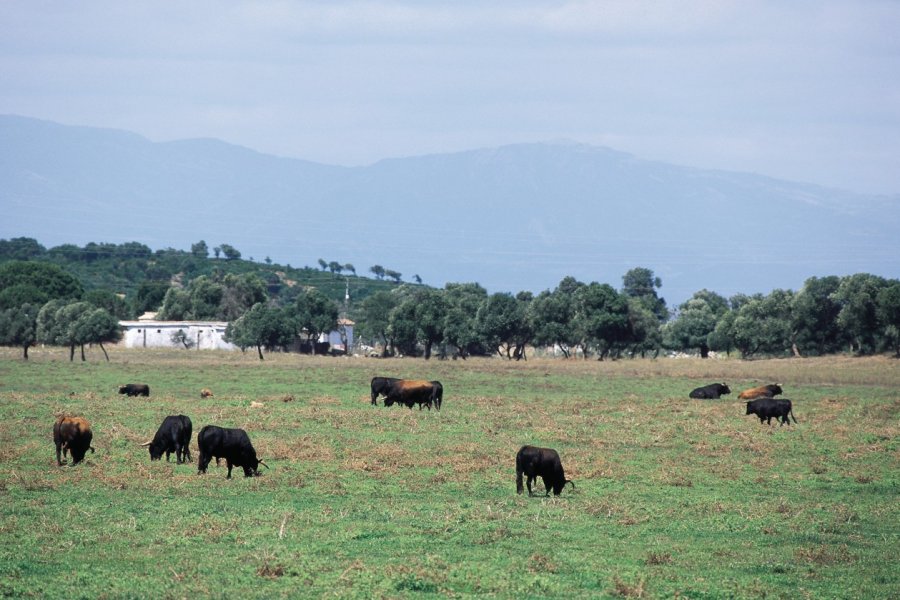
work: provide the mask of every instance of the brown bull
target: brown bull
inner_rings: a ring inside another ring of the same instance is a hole
[[[63,465],[62,457],[71,452],[73,466],[82,461],[87,451],[95,452],[91,446],[92,432],[89,422],[81,417],[60,417],[53,426],[53,434],[58,465]]]
[[[745,390],[739,394],[738,399],[747,400],[751,400],[756,398],[767,397],[771,398],[775,396],[783,393],[783,391],[779,384],[768,384],[770,385],[761,386]]]
[[[396,402],[405,405],[411,409],[414,404],[419,404],[420,411],[426,405],[430,410],[433,403],[438,411],[441,407],[443,387],[438,381],[416,380],[397,380],[392,382],[385,394],[385,406],[390,406]]]

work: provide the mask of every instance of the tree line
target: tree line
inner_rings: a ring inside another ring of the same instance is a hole
[[[448,283],[443,289],[407,284],[382,287],[342,307],[357,324],[357,337],[386,356],[465,357],[498,354],[511,360],[527,359],[526,348],[551,348],[563,356],[611,358],[657,355],[662,351],[692,352],[706,358],[711,352],[738,353],[741,357],[821,355],[838,352],[862,354],[890,351],[900,357],[900,281],[869,274],[809,278],[798,292],[777,289],[767,294],[723,296],[705,289],[671,310],[659,293],[663,283],[649,268],[637,267],[624,274],[621,287],[564,277],[552,291],[489,294],[479,283]],[[271,349],[285,348],[304,336],[309,344],[320,334],[338,329],[339,302],[314,285],[273,286],[256,272],[229,273],[217,270],[190,278],[183,274],[168,281],[143,282],[129,301],[107,289],[86,290],[78,279],[52,263],[35,260],[12,260],[0,264],[0,344],[27,348],[35,342],[69,346],[72,359],[76,347],[115,340],[107,324],[129,318],[135,305],[156,311],[162,320],[228,320],[227,339],[242,348]]]

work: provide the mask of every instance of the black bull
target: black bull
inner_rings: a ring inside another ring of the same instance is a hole
[[[438,381],[410,380],[382,377],[374,377],[371,382],[371,405],[377,405],[378,396],[385,396],[385,406],[390,406],[396,403],[405,405],[411,409],[414,404],[419,404],[420,410],[424,406],[428,406],[429,410],[433,404],[437,410],[441,410],[443,391],[442,384]]]
[[[259,476],[258,465],[269,466],[259,459],[247,433],[242,429],[223,428],[207,424],[198,434],[199,457],[198,468],[198,474],[206,473],[208,465],[212,458],[225,458],[228,471],[227,478],[230,479],[233,466],[243,467],[245,477]]]
[[[166,417],[160,426],[151,442],[147,442],[142,446],[148,446],[151,460],[160,460],[164,452],[168,463],[171,453],[175,453],[178,464],[191,460],[189,445],[192,435],[192,421],[185,415],[171,415]]]
[[[774,418],[781,421],[781,425],[790,423],[788,416],[792,418],[795,424],[798,422],[792,412],[792,402],[788,399],[762,398],[746,402],[746,415],[756,414],[762,423],[771,424],[771,419]]]

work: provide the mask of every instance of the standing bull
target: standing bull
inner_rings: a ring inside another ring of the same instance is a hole
[[[781,425],[791,423],[788,419],[788,414],[793,419],[794,423],[798,422],[793,414],[791,401],[787,399],[759,398],[746,403],[746,415],[756,414],[759,418],[761,423],[766,420],[767,425],[771,425],[771,419],[775,417],[776,421],[781,420]]]
[[[693,399],[719,399],[721,395],[726,395],[731,393],[730,389],[724,382],[723,384],[716,383],[697,388],[690,392],[689,397]]]
[[[149,447],[150,460],[160,460],[163,453],[165,452],[167,463],[170,459],[170,454],[175,452],[177,465],[191,460],[189,445],[192,435],[192,423],[190,418],[184,415],[170,415],[165,418],[156,433],[152,441],[141,444]]]
[[[557,451],[547,448],[542,448],[526,445],[519,450],[516,457],[517,494],[523,493],[523,473],[527,478],[527,485],[529,496],[533,495],[532,486],[538,476],[542,477],[546,490],[546,495],[549,496],[552,487],[554,495],[559,495],[564,487],[568,483],[575,489],[574,482],[565,478],[564,471]]]
[[[212,458],[225,458],[228,470],[227,479],[230,479],[233,466],[243,467],[245,477],[259,476],[258,465],[269,466],[259,459],[246,432],[242,429],[223,428],[211,425],[202,427],[198,435],[199,456],[198,469],[198,474],[205,474],[209,463]]]
[[[150,387],[146,384],[134,384],[130,383],[119,387],[118,394],[125,394],[130,397],[139,396],[149,397],[150,393]]]
[[[403,404],[411,409],[414,404],[419,404],[420,411],[426,405],[430,410],[433,404],[438,411],[442,404],[443,388],[440,382],[436,381],[396,379],[392,378],[374,377],[371,383],[371,390],[372,404],[377,404],[377,397],[382,394],[385,398],[385,406],[391,406],[395,403]]]
[[[783,393],[783,391],[779,384],[768,384],[770,385],[761,386],[744,390],[739,394],[738,399],[747,400],[751,400],[757,398],[766,397],[770,398]]]
[[[89,422],[81,417],[60,417],[53,426],[53,436],[56,449],[56,455],[58,466],[63,464],[62,458],[69,452],[72,458],[72,466],[82,461],[88,449],[93,453],[94,449],[91,444],[93,434]]]

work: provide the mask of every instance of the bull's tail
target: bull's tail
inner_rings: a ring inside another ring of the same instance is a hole
[[[792,410],[792,406],[789,410],[789,414],[795,423],[799,423],[798,422],[795,417]]]

